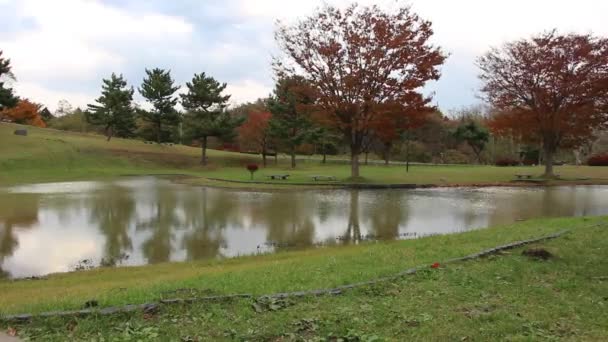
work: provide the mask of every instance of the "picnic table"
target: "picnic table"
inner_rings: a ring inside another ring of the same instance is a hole
[[[276,174],[274,175],[267,175],[266,177],[272,180],[276,180],[278,179],[282,180],[286,180],[288,179],[290,175],[288,174]]]
[[[334,176],[316,175],[314,175],[310,177],[315,181],[319,181],[323,180],[330,181],[336,181],[336,177]]]
[[[529,174],[516,174],[517,179],[530,179],[534,176],[533,175]]]

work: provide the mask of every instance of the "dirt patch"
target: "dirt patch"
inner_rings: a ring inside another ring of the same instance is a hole
[[[548,260],[554,258],[554,255],[545,249],[543,248],[530,248],[530,249],[523,250],[522,255],[526,256],[532,259],[541,260]]]

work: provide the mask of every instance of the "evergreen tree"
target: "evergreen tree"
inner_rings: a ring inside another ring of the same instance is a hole
[[[322,126],[319,126],[314,128],[311,132],[310,137],[310,141],[315,144],[315,153],[322,153],[322,164],[325,164],[327,160],[327,156],[328,152],[332,153],[337,151],[343,139],[343,137],[338,133],[326,127]]]
[[[291,156],[291,167],[296,168],[296,148],[311,138],[312,134],[315,132],[315,128],[312,124],[309,117],[308,105],[314,104],[314,97],[311,90],[308,86],[303,78],[295,76],[279,79],[275,87],[274,93],[268,102],[269,111],[273,114],[269,123],[271,136],[277,139],[282,143],[286,145]]]
[[[44,107],[40,112],[40,114],[45,123],[51,123],[49,122],[55,118],[55,117],[49,110],[47,107]]]
[[[207,142],[208,137],[216,137],[227,140],[233,138],[235,134],[235,128],[241,124],[243,120],[232,116],[225,110],[231,95],[222,95],[227,85],[225,83],[220,83],[212,77],[205,75],[205,72],[200,74],[195,74],[191,82],[185,83],[189,92],[181,95],[182,105],[186,111],[184,119],[184,128],[187,134],[191,138],[200,140],[202,152],[201,159],[201,164],[206,165],[207,160],[206,156]]]
[[[478,162],[481,163],[481,154],[489,140],[489,131],[478,123],[474,121],[470,121],[468,122],[462,122],[456,129],[453,134],[455,138],[465,142],[469,145],[475,154]]]
[[[141,110],[140,114],[143,119],[153,124],[155,128],[156,132],[157,143],[161,143],[162,130],[164,125],[174,126],[179,122],[180,118],[179,114],[175,108],[178,100],[173,94],[180,88],[174,85],[174,81],[170,75],[170,71],[166,71],[162,69],[157,68],[150,70],[145,70],[147,76],[139,89],[140,94],[152,104],[153,110],[149,111]]]
[[[128,87],[126,81],[122,75],[118,76],[112,72],[111,79],[103,79],[101,96],[96,100],[97,104],[89,104],[88,107],[87,119],[89,123],[102,126],[107,137],[108,142],[114,135],[121,137],[132,137],[136,128],[135,121],[135,112],[132,103],[134,91],[132,87]]]
[[[2,81],[6,78],[15,79],[11,72],[10,59],[6,59],[2,57],[2,52],[0,49],[0,111],[9,108],[16,106],[18,102],[18,97],[14,95],[12,88],[5,87],[5,83]]]

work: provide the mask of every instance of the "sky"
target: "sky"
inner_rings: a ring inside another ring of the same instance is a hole
[[[194,73],[204,72],[229,85],[226,92],[232,95],[232,105],[268,96],[273,89],[272,57],[278,53],[273,34],[276,20],[291,23],[312,13],[324,1],[246,0],[0,0],[0,48],[11,61],[16,79],[12,84],[18,95],[43,104],[55,111],[59,100],[66,100],[73,106],[85,107],[99,96],[102,78],[107,78],[113,72],[124,75],[136,89],[144,78],[144,69],[157,67],[170,69],[177,83],[181,85],[190,80]],[[608,0],[418,0],[359,0],[362,5],[377,4],[387,11],[408,3],[422,18],[432,21],[435,34],[431,41],[450,55],[443,67],[441,80],[426,85],[423,91],[433,95],[433,102],[445,112],[479,104],[476,58],[492,47],[497,47],[508,41],[523,38],[555,28],[564,33],[575,32],[608,36],[608,25],[604,22],[608,11]],[[330,5],[345,6],[352,2],[348,0],[326,0]],[[135,101],[144,103],[138,94]]]

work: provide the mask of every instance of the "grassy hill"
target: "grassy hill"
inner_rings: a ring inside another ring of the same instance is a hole
[[[248,173],[243,166],[251,161],[261,164],[260,156],[212,150],[208,151],[210,165],[203,167],[199,165],[200,149],[178,145],[169,146],[145,143],[141,141],[115,138],[108,142],[103,136],[29,127],[29,136],[15,136],[12,131],[23,126],[1,123],[0,128],[0,184],[90,179],[126,175],[149,174],[179,174],[192,176],[187,182],[195,184],[210,184],[224,186],[251,187],[266,187],[281,184],[291,185],[296,184],[320,185],[311,180],[311,175],[328,175],[337,177],[337,184],[349,182],[350,168],[344,163],[335,162],[324,164],[314,158],[300,162],[297,169],[293,170],[289,167],[287,158],[280,158],[277,166],[271,159],[269,167],[258,171],[255,178],[256,182],[266,182],[266,175],[279,173],[292,175],[288,181],[274,181],[269,184],[240,184],[212,181],[208,178],[242,182],[250,182]],[[369,165],[361,168],[363,178],[360,182],[386,184],[436,184],[440,185],[461,184],[494,184],[511,182],[517,173],[542,174],[542,167],[514,167],[502,168],[490,166],[451,166],[415,165],[406,173],[403,165]],[[556,183],[579,183],[608,184],[608,169],[600,167],[572,166],[561,166],[556,169],[564,180]]]
[[[133,174],[185,174],[196,175],[219,166],[235,166],[252,157],[245,155],[211,150],[208,155],[214,160],[214,164],[205,170],[198,165],[200,149],[178,145],[170,146],[154,144],[145,144],[143,141],[115,138],[108,142],[103,136],[92,134],[83,134],[2,123],[0,127],[0,183],[9,184],[13,183],[84,179]],[[28,137],[13,135],[13,130],[23,127],[28,129]]]

